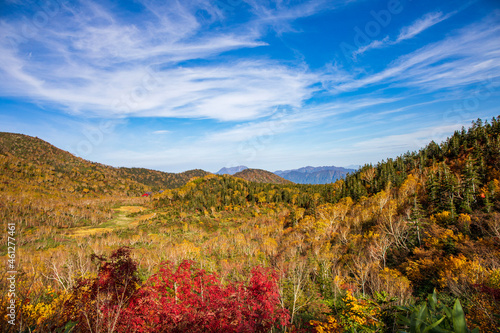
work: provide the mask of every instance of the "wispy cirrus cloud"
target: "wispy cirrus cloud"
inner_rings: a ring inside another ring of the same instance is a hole
[[[270,18],[290,22],[300,17],[309,16],[332,7],[327,1],[315,1],[292,6],[285,6],[279,2],[272,6],[266,6],[262,2],[248,1],[255,18],[233,28],[208,30],[203,26],[212,23],[199,19],[197,13],[201,10],[208,12],[211,20],[224,19],[218,8],[201,1],[173,2],[167,6],[145,0],[141,14],[146,19],[138,24],[131,24],[119,14],[93,2],[83,3],[65,9],[60,18],[40,31],[30,43],[8,44],[6,37],[16,34],[16,21],[2,20],[0,68],[9,80],[0,81],[0,95],[25,97],[60,107],[74,114],[109,117],[137,117],[209,118],[225,121],[251,120],[269,115],[276,106],[283,105],[300,108],[313,96],[323,90],[351,91],[364,87],[383,83],[409,85],[443,86],[446,78],[456,83],[469,82],[477,75],[496,66],[494,38],[495,26],[487,27],[474,26],[453,38],[428,46],[395,61],[384,70],[370,75],[343,72],[333,69],[311,71],[304,63],[284,65],[278,61],[256,57],[235,60],[230,58],[218,61],[216,57],[230,51],[268,46],[261,40],[262,34],[254,25],[271,24]],[[412,37],[452,15],[433,11],[402,30],[395,43]],[[351,110],[361,102],[347,104],[337,101],[346,110]],[[329,102],[324,105],[331,113],[337,106]],[[441,59],[456,58],[439,65]],[[382,44],[391,42],[384,40],[374,42]],[[312,109],[306,108],[307,112],[313,117]]]
[[[467,126],[467,121],[461,124],[445,125],[423,128],[412,132],[401,134],[383,136],[358,142],[353,145],[357,151],[363,152],[364,151],[376,151],[385,152],[393,150],[394,151],[409,151],[417,149],[427,145],[430,141],[441,142],[444,140],[460,126]]]
[[[254,0],[245,0],[245,3],[249,5],[253,14],[258,18],[251,23],[258,28],[266,28],[271,27],[279,35],[285,32],[295,32],[296,30],[292,24],[296,19],[308,17],[316,14],[322,11],[329,10],[341,7],[355,1],[356,0],[345,0],[334,2],[326,0],[315,0],[303,2],[298,2],[294,5],[290,5],[290,2],[279,1],[265,2]]]
[[[143,2],[145,9],[141,15],[152,20],[142,25],[131,24],[108,9],[94,3],[82,3],[61,13],[60,19],[40,32],[30,46],[26,43],[10,45],[4,41],[16,33],[16,21],[2,20],[0,69],[8,79],[0,82],[0,95],[25,97],[63,107],[72,113],[105,116],[139,116],[211,118],[221,120],[240,120],[257,118],[267,115],[275,105],[300,106],[313,90],[309,86],[315,81],[314,74],[288,67],[268,59],[251,58],[247,60],[217,61],[214,56],[233,50],[266,46],[260,39],[260,34],[251,28],[217,29],[213,31],[203,30],[205,22],[198,19],[196,13],[202,9],[216,13],[216,8],[207,6],[205,2],[188,1],[183,3],[176,1],[163,6],[152,2]],[[213,58],[210,63],[200,64],[195,61]],[[38,56],[31,58],[26,51],[36,52]]]
[[[396,59],[383,70],[375,73],[362,75],[340,84],[336,87],[340,91],[351,91],[366,87],[371,87],[390,84],[395,86],[419,88],[423,91],[436,91],[440,89],[458,88],[487,80],[497,80],[500,76],[500,41],[499,37],[500,27],[497,23],[497,14],[493,14],[490,18],[480,23],[470,25],[460,30],[453,35],[442,40],[425,46],[411,53],[402,56]]]
[[[384,98],[369,97],[353,100],[334,101],[330,103],[326,103],[319,106],[305,106],[301,108],[284,109],[278,108],[274,109],[272,115],[260,121],[249,122],[242,124],[237,124],[228,129],[218,131],[209,133],[202,138],[201,141],[210,143],[235,142],[251,141],[260,138],[260,141],[268,141],[270,137],[285,133],[298,132],[305,128],[324,122],[333,117],[352,112],[357,112],[369,110],[370,108],[390,104],[398,101],[400,98]]]
[[[354,58],[355,57],[366,52],[371,49],[377,49],[389,46],[395,45],[405,40],[411,39],[416,36],[422,32],[439,23],[447,19],[457,13],[457,11],[446,14],[441,13],[443,12],[432,12],[428,13],[408,26],[402,28],[398,36],[393,41],[387,36],[381,40],[374,40],[368,44],[361,47],[353,53]]]
[[[394,42],[394,45],[404,40],[410,39],[414,37],[422,32],[438,23],[439,23],[447,19],[457,12],[453,12],[446,14],[441,13],[443,12],[432,12],[425,15],[421,18],[417,20],[409,26],[403,28],[397,38]]]

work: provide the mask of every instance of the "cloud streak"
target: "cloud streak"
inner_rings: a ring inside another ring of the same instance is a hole
[[[412,87],[427,91],[435,91],[441,89],[455,88],[490,80],[500,78],[500,38],[499,40],[500,27],[496,22],[497,18],[495,16],[484,22],[470,25],[444,40],[430,44],[395,60],[382,71],[355,78],[347,82],[339,84],[336,88],[340,91],[350,91],[370,86],[375,86],[383,84],[391,84],[402,87]]]
[[[421,18],[417,20],[410,25],[402,28],[398,36],[395,40],[390,40],[388,36],[381,40],[375,40],[353,52],[353,56],[355,57],[368,51],[372,49],[378,49],[398,44],[403,41],[410,39],[416,36],[424,31],[456,14],[456,11],[445,15],[441,12],[432,12],[428,13]]]
[[[455,12],[450,13],[445,15],[441,12],[432,12],[425,15],[421,18],[416,21],[411,25],[402,29],[398,37],[394,42],[394,45],[402,41],[412,38],[431,27],[438,23],[443,21],[455,14]]]

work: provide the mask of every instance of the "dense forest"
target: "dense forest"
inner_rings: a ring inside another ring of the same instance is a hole
[[[152,189],[163,176],[142,170],[119,170],[84,161],[76,169],[72,158],[54,158],[54,154],[66,154],[51,148],[25,150],[40,142],[32,138],[1,136],[3,147],[0,152],[0,215],[6,226],[15,224],[17,247],[16,303],[17,327],[8,324],[8,280],[1,278],[1,326],[4,332],[408,332],[500,332],[500,116],[489,121],[477,120],[440,144],[432,142],[422,149],[372,165],[366,165],[333,184],[313,185],[262,183],[226,175],[199,174],[175,188],[161,185],[162,192],[143,199],[139,193]],[[1,256],[8,261],[7,245],[2,244]]]

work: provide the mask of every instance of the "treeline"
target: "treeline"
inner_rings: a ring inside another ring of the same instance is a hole
[[[198,169],[190,170],[180,173],[171,173],[141,168],[130,168],[122,167],[118,169],[118,173],[121,177],[128,178],[151,187],[152,191],[156,192],[161,190],[177,188],[186,184],[191,178],[198,177],[202,177],[211,173]]]
[[[394,159],[389,159],[374,166],[366,165],[356,172],[347,176],[342,187],[341,197],[350,197],[356,200],[364,196],[374,194],[391,186],[400,187],[409,174],[426,176],[428,179],[425,205],[433,210],[443,208],[462,209],[468,210],[488,205],[487,200],[496,179],[500,178],[500,142],[499,138],[500,128],[500,117],[484,122],[479,119],[473,123],[470,128],[457,131],[443,143],[439,144],[432,142],[417,152],[409,152]],[[436,197],[448,197],[449,202],[437,204]]]
[[[306,215],[315,215],[317,206],[327,203],[334,204],[345,198],[350,198],[355,201],[374,195],[382,191],[400,188],[410,175],[419,180],[419,192],[413,195],[414,209],[426,216],[443,211],[449,211],[453,219],[461,213],[469,213],[479,210],[490,212],[498,201],[500,170],[500,122],[496,117],[489,122],[475,121],[468,130],[456,131],[452,136],[440,145],[433,142],[418,152],[407,153],[402,156],[372,165],[366,165],[356,172],[347,175],[345,179],[329,185],[271,184],[248,182],[229,176],[210,176],[193,181],[182,188],[167,191],[160,197],[158,206],[174,202],[200,211],[213,209],[222,210],[232,206],[242,206],[267,203],[284,204],[288,206],[306,209]]]

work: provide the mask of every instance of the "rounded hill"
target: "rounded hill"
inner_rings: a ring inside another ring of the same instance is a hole
[[[245,170],[238,172],[233,175],[235,177],[241,178],[249,181],[261,183],[284,184],[292,184],[292,182],[281,177],[271,172],[265,170],[257,169],[245,169]]]

